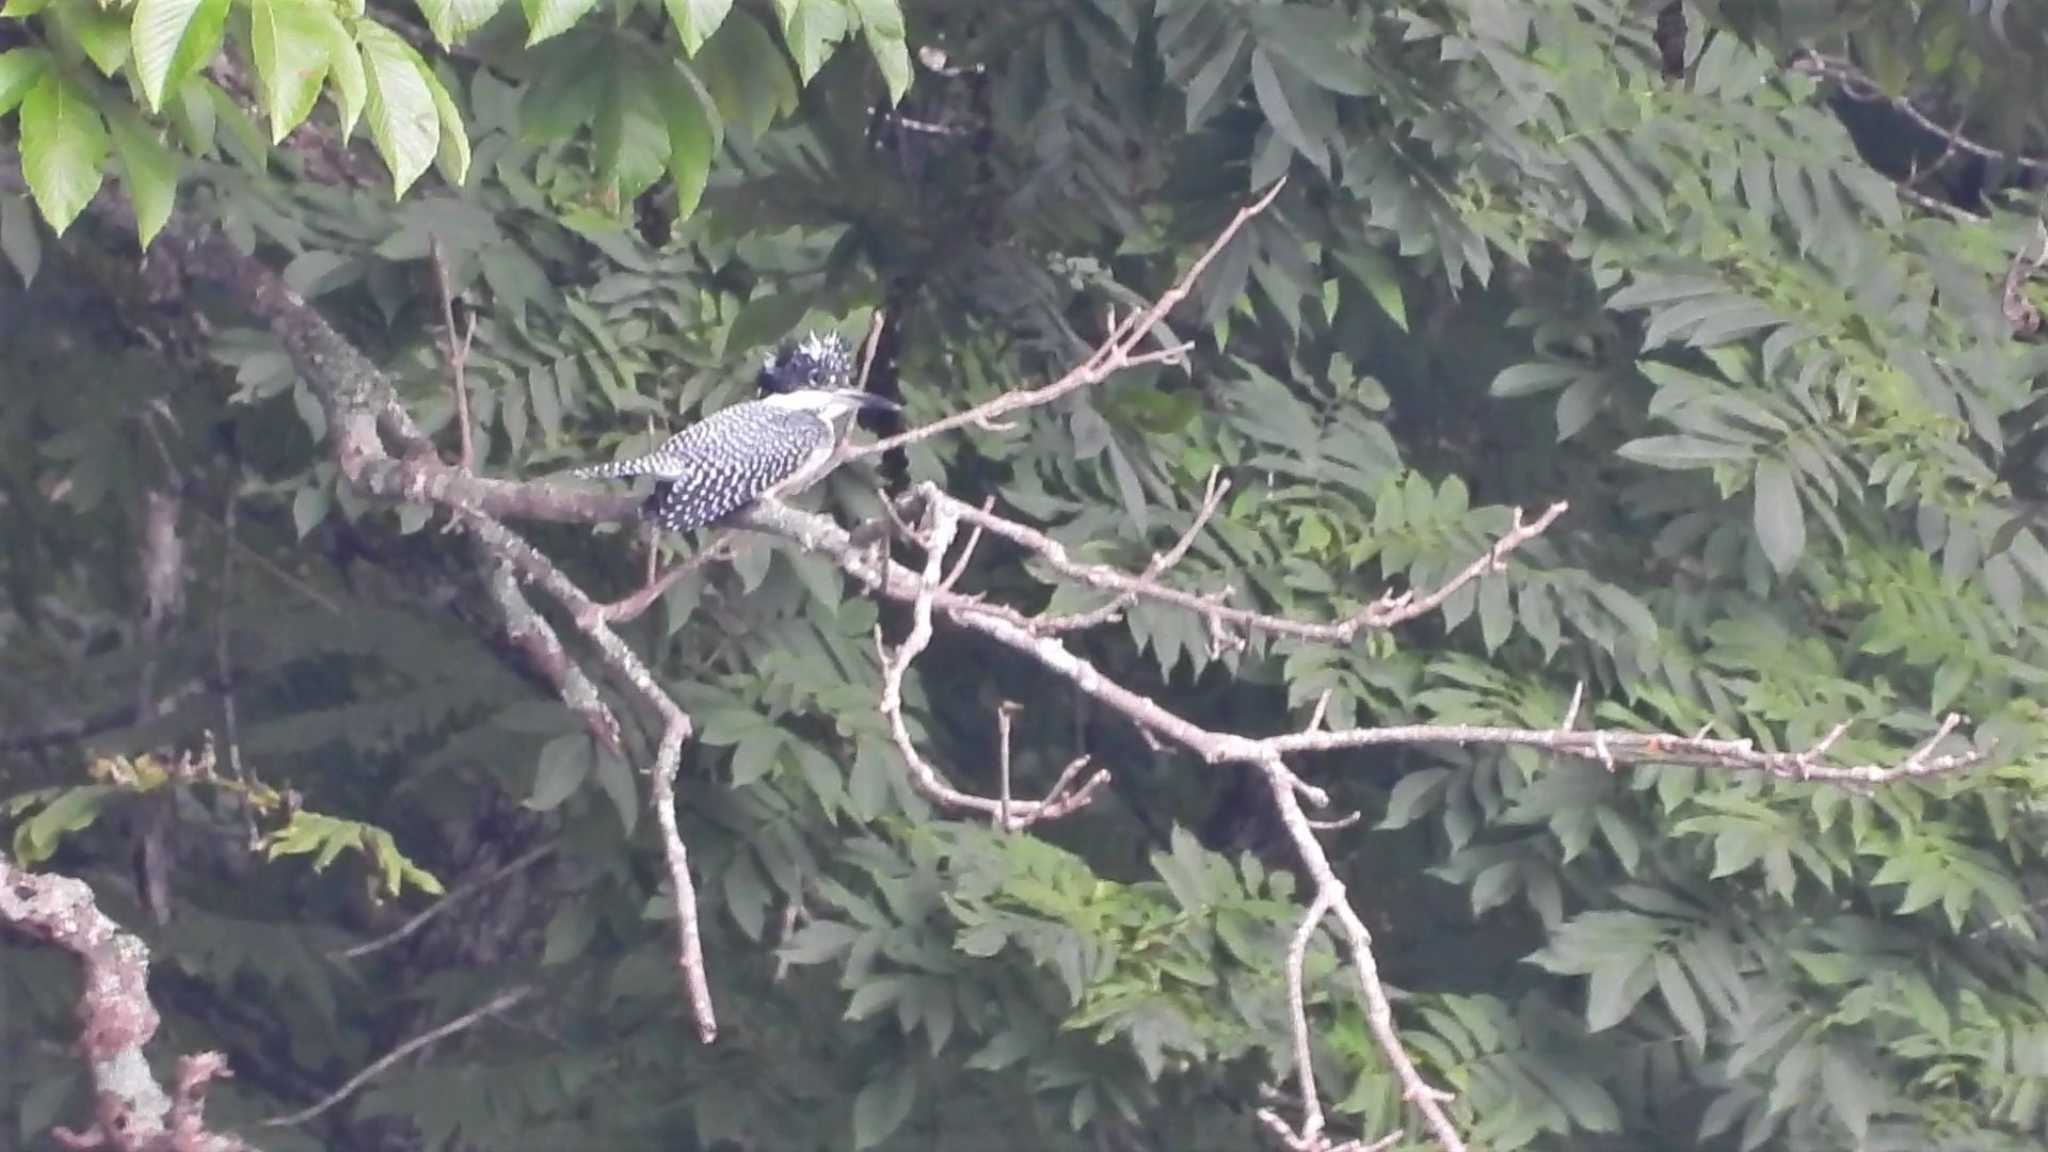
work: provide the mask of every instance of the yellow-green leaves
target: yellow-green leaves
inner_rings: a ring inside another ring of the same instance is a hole
[[[503,0],[418,0],[418,5],[437,41],[444,45],[451,44],[463,39],[490,20],[503,5]]]
[[[596,124],[596,158],[599,178],[616,191],[620,203],[630,202],[657,181],[668,164],[671,150],[660,91],[653,79],[658,74],[659,62],[634,58],[618,71],[605,95]]]
[[[47,52],[39,48],[15,48],[0,54],[0,115],[4,115],[16,107],[44,73],[48,64]]]
[[[103,75],[112,77],[130,57],[130,19],[127,12],[110,10],[97,4],[76,0],[51,8],[49,15],[67,37],[77,44]]]
[[[910,86],[912,76],[904,23],[898,0],[851,0],[851,5],[859,20],[863,36],[887,86],[892,104],[900,102]]]
[[[125,106],[114,112],[109,121],[114,149],[135,217],[140,245],[145,249],[169,219],[174,202],[179,168],[177,155],[159,137],[157,130]]]
[[[786,44],[797,65],[802,82],[808,83],[831,55],[832,50],[849,32],[848,13],[839,0],[776,0],[775,4]]]
[[[694,56],[704,43],[723,23],[732,6],[732,0],[664,0],[669,16],[676,27],[686,55]]]
[[[251,49],[259,81],[259,97],[271,123],[272,144],[280,142],[310,114],[328,75],[332,53],[332,33],[339,28],[330,8],[310,0],[251,0]]]
[[[1773,568],[1782,575],[1789,572],[1797,563],[1804,549],[1806,537],[1803,509],[1792,471],[1783,461],[1769,457],[1758,460],[1754,482],[1754,525],[1758,540]]]
[[[137,0],[130,31],[134,72],[152,111],[162,111],[164,92],[174,90],[179,83],[213,57],[220,47],[229,5],[228,0]]]
[[[708,94],[679,62],[664,97],[670,151],[669,166],[676,187],[678,220],[686,219],[695,212],[707,183],[711,161],[717,150],[720,131]]]
[[[471,157],[470,147],[460,113],[447,90],[431,72],[426,72],[422,67],[439,124],[440,136],[436,154],[436,166],[450,184],[460,186],[466,181]]]
[[[893,102],[900,101],[912,81],[902,13],[897,0],[773,0],[785,43],[804,83],[808,83],[842,42],[856,29],[861,32],[883,76]]]
[[[572,27],[594,6],[595,0],[520,0],[529,25],[529,34],[526,42],[530,46],[560,34]]]
[[[57,69],[44,69],[21,103],[20,146],[23,173],[40,212],[60,236],[84,209],[101,185],[103,167],[109,150],[105,123],[87,93]]]
[[[323,11],[323,30],[327,44],[331,79],[334,85],[344,141],[351,136],[366,106],[368,97],[368,82],[363,62],[355,43],[338,19]]]
[[[441,152],[444,115],[458,134],[463,130],[452,103],[414,49],[383,26],[365,21],[357,26],[357,36],[367,87],[366,112],[372,139],[394,178],[394,198],[401,197]],[[443,158],[444,170],[453,167],[460,170],[451,179],[459,180],[467,168],[468,152],[466,142]]]

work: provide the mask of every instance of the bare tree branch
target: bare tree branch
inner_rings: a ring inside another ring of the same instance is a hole
[[[1109,603],[1089,611],[1062,616],[1040,618],[1040,627],[1056,632],[1092,628],[1117,619],[1142,593],[1143,589],[1156,585],[1161,577],[1183,559],[1195,540],[1213,517],[1230,488],[1229,482],[1221,478],[1219,470],[1212,470],[1206,485],[1204,498],[1186,530],[1166,552],[1155,554],[1144,570]],[[985,527],[977,522],[974,530],[978,533]]]
[[[891,657],[877,628],[876,640],[883,656],[883,684],[879,708],[889,725],[892,739],[908,765],[916,789],[944,808],[984,813],[1005,830],[1020,830],[1042,820],[1059,818],[1086,805],[1109,780],[1108,772],[1098,771],[1077,789],[1063,793],[1060,783],[1040,801],[1017,801],[1010,798],[1006,776],[1003,795],[994,800],[954,789],[917,749],[907,727],[902,703],[903,681],[911,663],[928,645],[932,636],[932,611],[942,585],[942,566],[959,524],[946,505],[931,505],[933,521],[926,538],[927,558],[922,578],[915,581],[911,632]],[[1061,783],[1069,783],[1088,760],[1082,756],[1061,776]]]
[[[616,755],[625,755],[619,722],[595,685],[564,648],[554,628],[524,596],[510,562],[478,546],[479,560],[485,571],[485,588],[504,622],[507,637],[525,655],[528,664],[554,687],[558,696],[569,709],[577,714],[595,740]]]
[[[1056,381],[1041,388],[1007,392],[982,404],[847,452],[849,460],[876,455],[964,427],[989,427],[1009,413],[1045,405],[1070,393],[1098,383],[1121,370],[1143,364],[1178,361],[1185,353],[1186,347],[1166,347],[1142,354],[1135,351],[1160,321],[1187,296],[1196,280],[1251,220],[1266,210],[1288,184],[1284,176],[1258,199],[1239,211],[1166,293],[1162,293],[1149,308],[1110,325],[1108,334],[1091,355]]]
[[[1978,760],[1976,751],[1934,755],[1960,720],[1952,716],[1903,762],[1893,766],[1835,764],[1826,758],[1834,737],[1804,752],[1762,752],[1750,741],[1571,728],[1580,710],[1576,701],[1562,727],[1551,729],[1429,724],[1331,730],[1322,727],[1323,707],[1303,731],[1260,738],[1206,729],[1104,675],[1044,628],[1044,620],[944,588],[944,556],[963,518],[1046,557],[1057,571],[1108,588],[1159,598],[1214,620],[1220,605],[1100,566],[1077,564],[1041,533],[954,499],[924,484],[909,497],[923,506],[925,525],[917,534],[927,553],[920,573],[855,544],[850,534],[828,519],[769,502],[744,513],[743,524],[789,537],[833,557],[842,569],[885,598],[912,604],[912,631],[893,656],[884,651],[883,713],[918,785],[950,806],[1002,816],[1003,803],[952,791],[916,749],[901,718],[902,681],[910,661],[929,644],[935,614],[1028,656],[1084,694],[1116,711],[1150,737],[1177,744],[1209,763],[1243,762],[1261,770],[1303,865],[1317,884],[1315,901],[1338,919],[1376,1045],[1402,1082],[1404,1098],[1448,1152],[1461,1152],[1465,1145],[1443,1106],[1449,1097],[1425,1081],[1400,1040],[1363,920],[1349,901],[1304,806],[1327,807],[1328,797],[1284,766],[1287,755],[1376,744],[1478,743],[1529,746],[1608,764],[1686,763],[1864,785],[1958,770]],[[1334,625],[1307,625],[1248,612],[1228,618],[1231,622],[1328,642],[1346,641],[1360,630],[1408,620],[1439,605],[1455,588],[1498,568],[1509,551],[1547,529],[1565,509],[1559,504],[1528,525],[1517,515],[1509,532],[1444,586],[1425,595],[1382,598],[1372,611]],[[1303,1130],[1277,1128],[1302,1152],[1334,1152],[1320,1132],[1320,1106],[1310,1082],[1302,1101]]]
[[[1509,531],[1440,588],[1385,596],[1344,620],[1317,624],[1225,605],[1220,596],[1189,593],[1162,582],[1214,514],[1224,488],[1213,482],[1187,534],[1138,574],[1076,561],[1046,534],[921,484],[910,499],[921,512],[922,571],[859,543],[830,519],[761,501],[736,518],[739,525],[779,534],[833,557],[839,567],[882,597],[911,607],[911,632],[892,653],[884,646],[880,709],[918,787],[944,806],[983,813],[1015,829],[1079,809],[1108,777],[1099,770],[1075,788],[1086,761],[1075,761],[1043,801],[978,797],[953,788],[916,748],[902,711],[908,666],[931,644],[936,618],[980,634],[1032,659],[1087,698],[1113,709],[1153,742],[1177,745],[1209,764],[1240,763],[1259,769],[1315,890],[1300,948],[1326,916],[1337,922],[1375,1043],[1402,1083],[1405,1100],[1448,1152],[1466,1147],[1443,1106],[1449,1097],[1427,1083],[1400,1041],[1362,919],[1337,876],[1307,810],[1328,806],[1328,796],[1286,767],[1288,755],[1370,745],[1447,743],[1528,746],[1605,764],[1686,763],[1864,785],[1955,770],[1976,761],[1975,752],[1936,753],[1960,721],[1954,716],[1899,765],[1842,765],[1828,758],[1839,732],[1804,752],[1762,752],[1751,741],[1572,728],[1578,708],[1556,729],[1426,724],[1329,730],[1321,707],[1303,731],[1257,738],[1203,727],[1107,676],[1061,641],[1062,632],[1094,618],[1034,616],[952,590],[966,564],[945,565],[960,525],[1006,539],[1044,558],[1060,576],[1115,593],[1111,613],[1142,597],[1196,613],[1223,643],[1254,631],[1333,644],[1425,615],[1469,583],[1499,569],[1510,552],[1546,530],[1566,509],[1559,503],[1526,525],[1518,513]],[[189,270],[227,285],[252,313],[267,320],[323,399],[337,461],[348,482],[374,497],[443,505],[489,554],[560,603],[599,654],[663,720],[663,735],[649,776],[678,914],[678,965],[701,1035],[708,1042],[716,1030],[699,941],[695,895],[675,814],[674,784],[691,720],[608,624],[609,616],[551,561],[503,524],[502,517],[594,522],[637,519],[634,498],[472,476],[440,460],[379,372],[268,270],[219,237],[178,227],[157,242],[179,253]],[[1172,287],[1147,309],[1110,323],[1107,337],[1083,363],[1044,388],[1021,390],[845,454],[855,459],[1043,405],[1134,365],[1177,359],[1184,348],[1138,349],[1209,264],[1281,191],[1279,184],[1239,213]],[[1274,1125],[1301,1152],[1335,1150],[1322,1134],[1322,1111],[1305,1055],[1306,1007],[1292,994],[1303,1123],[1298,1130]]]
[[[222,285],[249,313],[266,321],[323,402],[334,454],[344,479],[375,499],[443,505],[482,548],[558,600],[603,658],[662,717],[664,734],[650,776],[677,906],[681,975],[700,1035],[708,1043],[717,1032],[699,941],[694,889],[673,814],[673,788],[682,746],[691,733],[690,720],[631,648],[608,627],[602,609],[546,557],[498,520],[500,511],[531,518],[588,522],[637,521],[639,501],[551,486],[480,478],[443,462],[400,403],[388,379],[267,266],[239,250],[223,236],[180,220],[167,227],[156,242],[190,274]],[[382,441],[388,434],[406,455],[393,459]],[[600,724],[595,709],[583,709],[587,719]]]
[[[168,1094],[152,1073],[144,1049],[161,1022],[148,994],[148,946],[124,931],[98,909],[91,887],[77,879],[25,870],[0,853],[0,927],[73,953],[83,966],[78,1042],[95,1086],[95,1124],[82,1133],[59,1128],[52,1133],[65,1147],[123,1152],[248,1152],[250,1146],[237,1137],[207,1131],[203,1121],[203,1094],[210,1079],[227,1074],[225,1059],[211,1053],[183,1058],[174,1092]]]
[[[1432,612],[1465,585],[1503,567],[1504,557],[1543,532],[1569,508],[1563,501],[1552,505],[1532,524],[1523,525],[1519,508],[1514,511],[1514,527],[1487,552],[1437,588],[1419,597],[1412,591],[1386,595],[1346,619],[1331,623],[1311,623],[1222,605],[1219,598],[1186,592],[1160,583],[1155,576],[1184,554],[1193,534],[1206,522],[1220,493],[1206,501],[1190,535],[1142,574],[1133,575],[1105,565],[1087,564],[1074,560],[1063,545],[1041,532],[965,504],[928,485],[921,496],[947,504],[953,514],[1040,555],[1060,573],[1088,585],[1119,592],[1118,607],[1141,597],[1179,606],[1200,615],[1216,629],[1236,628],[1329,643],[1347,643],[1364,630],[1381,630]],[[1091,613],[1059,618],[1040,623],[1053,632],[1070,629],[1075,621],[1096,623]]]
[[[430,241],[430,261],[439,298],[446,344],[444,353],[451,375],[451,385],[459,431],[460,454],[456,467],[465,472],[472,471],[475,463],[472,426],[466,377],[466,366],[476,330],[475,313],[469,313],[466,328],[458,335],[454,307],[455,300],[445,251],[439,239],[435,238]]]

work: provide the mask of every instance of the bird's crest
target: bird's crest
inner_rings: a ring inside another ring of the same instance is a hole
[[[802,389],[836,389],[850,386],[853,369],[852,355],[842,337],[836,333],[811,331],[801,338],[786,340],[765,355],[758,381],[760,391],[765,394],[787,392]]]

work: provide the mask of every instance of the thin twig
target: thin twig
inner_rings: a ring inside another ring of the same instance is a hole
[[[922,578],[915,581],[911,631],[892,656],[877,629],[875,639],[883,664],[883,686],[878,708],[890,728],[891,738],[906,761],[913,786],[942,807],[984,813],[1006,830],[1019,830],[1043,820],[1059,818],[1088,804],[1108,780],[1108,772],[1098,771],[1077,789],[1065,790],[1088,760],[1081,756],[1040,801],[1014,801],[1007,795],[993,800],[961,791],[947,783],[935,767],[918,751],[907,726],[902,698],[904,679],[912,662],[931,643],[933,606],[941,592],[943,562],[958,529],[958,520],[941,508],[933,508],[931,528],[925,533],[926,563]]]
[[[459,427],[460,445],[459,469],[465,472],[474,471],[473,435],[466,378],[466,365],[476,328],[476,314],[470,313],[465,331],[458,335],[454,311],[454,294],[444,248],[437,237],[430,240],[430,260],[440,301],[446,344],[446,359],[451,375],[451,385]]]
[[[1288,182],[1283,177],[1256,201],[1241,209],[1167,292],[1162,293],[1149,308],[1117,324],[1089,357],[1056,381],[1041,388],[1006,392],[988,402],[850,451],[848,457],[854,459],[886,452],[956,429],[972,426],[986,427],[1006,414],[1047,404],[1074,391],[1096,384],[1118,371],[1142,364],[1174,361],[1185,354],[1185,346],[1169,347],[1141,354],[1135,350],[1161,320],[1188,295],[1194,283],[1239,232],[1274,202]]]
[[[1577,683],[1565,716],[1559,726],[1559,731],[1570,731],[1576,723],[1583,702],[1585,687],[1585,682],[1581,679]]]
[[[1217,469],[1212,469],[1205,486],[1204,498],[1186,530],[1165,553],[1156,553],[1133,584],[1108,603],[1093,610],[1062,616],[1041,617],[1040,626],[1050,631],[1059,632],[1092,628],[1117,619],[1141,594],[1141,586],[1154,584],[1183,559],[1195,540],[1215,514],[1231,487]],[[978,533],[983,527],[977,523],[975,529]]]
[[[1307,936],[1320,921],[1319,905],[1334,913],[1348,943],[1369,1030],[1402,1086],[1403,1099],[1419,1113],[1445,1152],[1465,1152],[1465,1142],[1443,1107],[1452,1095],[1428,1084],[1407,1052],[1395,1026],[1391,1004],[1377,971],[1368,929],[1346,897],[1346,889],[1311,827],[1293,778],[1276,754],[1261,761],[1270,793],[1300,859],[1316,885],[1316,896],[1296,942],[1305,950]],[[1307,1061],[1304,1018],[1297,1025],[1297,1057],[1304,1112],[1303,1135],[1312,1141],[1319,1137],[1323,1116]]]
[[[472,1027],[484,1019],[509,1009],[533,994],[531,986],[520,986],[501,993],[477,1008],[407,1040],[364,1068],[323,1099],[304,1109],[258,1122],[260,1127],[289,1127],[299,1125],[320,1115],[345,1100],[372,1079],[412,1053],[437,1041]]]
[[[926,484],[919,491],[920,497],[945,503],[959,516],[1042,556],[1057,572],[1094,587],[1113,590],[1126,595],[1172,604],[1199,614],[1214,628],[1264,632],[1329,643],[1347,643],[1363,630],[1379,630],[1428,614],[1464,586],[1501,567],[1506,556],[1544,531],[1569,508],[1563,501],[1552,505],[1534,523],[1524,524],[1517,508],[1513,526],[1486,552],[1435,589],[1418,597],[1413,591],[1386,595],[1344,620],[1328,623],[1308,623],[1285,617],[1225,606],[1219,599],[1170,587],[1145,574],[1134,575],[1108,565],[1088,564],[1073,559],[1065,547],[1042,532],[969,506]],[[1090,613],[1054,619],[1048,631],[1067,631],[1075,620],[1092,620]]]
[[[234,479],[230,477],[224,496],[221,525],[224,539],[221,555],[214,650],[219,699],[222,715],[222,733],[225,741],[230,774],[240,787],[245,801],[248,795],[248,780],[240,746],[238,712],[230,651],[231,611],[234,600],[234,566],[238,505]],[[260,839],[252,806],[244,802],[241,806],[246,842],[253,849]]]
[[[1011,789],[1012,724],[1014,714],[1022,706],[1007,700],[1000,703],[997,710],[999,734],[999,807],[997,815],[997,827],[1006,830],[1011,826],[1010,811]]]
[[[455,905],[493,886],[502,880],[552,854],[557,846],[550,843],[541,845],[513,859],[473,883],[453,891],[407,920],[391,932],[368,941],[329,953],[333,957],[355,959],[383,950],[408,938]]]
[[[879,344],[886,318],[886,312],[878,306],[873,313],[864,346],[856,386],[859,391],[866,392],[873,364],[878,352]]]
[[[656,577],[650,571],[650,580],[638,591],[622,599],[598,606],[598,619],[610,623],[628,622],[639,617],[682,578],[714,561],[733,557],[732,535],[728,533],[717,538],[701,551]],[[650,550],[650,565],[654,555]]]
[[[1874,80],[1848,61],[1806,49],[1794,55],[1790,63],[1794,70],[1835,80],[1850,98],[1861,103],[1883,103],[1892,107],[1935,136],[1948,142],[1950,146],[1985,159],[2011,163],[2032,172],[2048,173],[2048,159],[1997,149],[1970,138],[1938,121],[1906,98],[1886,94]]]

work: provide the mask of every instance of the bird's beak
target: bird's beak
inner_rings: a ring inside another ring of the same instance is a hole
[[[902,405],[896,401],[864,391],[848,389],[840,394],[862,407],[893,412],[902,412]]]

